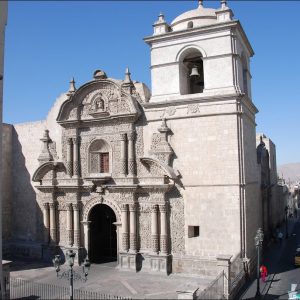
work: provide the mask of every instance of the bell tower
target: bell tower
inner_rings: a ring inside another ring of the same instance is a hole
[[[257,110],[251,99],[251,87],[250,58],[255,54],[239,21],[233,18],[233,13],[226,1],[222,0],[218,9],[204,7],[203,1],[198,1],[196,8],[181,14],[168,24],[162,12],[154,25],[153,35],[144,39],[151,49],[151,67],[152,95],[148,103],[143,104],[148,126],[144,130],[144,149],[151,149],[151,138],[159,127],[163,118],[171,133],[168,141],[174,153],[171,165],[180,175],[180,181],[177,187],[184,201],[184,253],[196,259],[210,259],[219,255],[231,255],[246,261],[254,255],[253,237],[261,221],[261,211],[256,154],[255,114]],[[176,271],[176,260],[173,256],[173,267]]]
[[[146,43],[151,46],[151,61],[152,95],[150,102],[158,102],[165,99],[174,100],[196,94],[200,97],[219,95],[245,93],[251,99],[249,59],[254,53],[239,21],[233,19],[233,12],[227,5],[227,1],[223,0],[219,9],[205,8],[202,1],[198,1],[198,7],[193,10],[183,13],[168,24],[162,12],[153,26],[154,28],[153,36],[145,38]]]

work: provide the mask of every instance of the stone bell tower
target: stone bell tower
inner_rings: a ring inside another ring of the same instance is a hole
[[[153,26],[154,30],[153,35],[144,39],[151,49],[151,63],[152,95],[149,103],[143,104],[148,124],[144,136],[149,136],[158,129],[163,118],[172,132],[169,141],[174,153],[172,167],[180,173],[180,179],[177,186],[184,203],[184,254],[192,257],[201,270],[201,258],[215,260],[220,255],[230,255],[247,261],[252,258],[254,249],[253,238],[261,220],[260,214],[258,178],[256,159],[255,115],[257,110],[251,99],[251,89],[250,58],[254,53],[249,41],[239,21],[233,18],[233,13],[226,1],[222,0],[219,9],[205,8],[202,1],[198,1],[197,8],[186,12],[177,17],[169,25],[161,13]],[[185,266],[184,258],[177,258],[177,254],[173,254],[173,271],[179,266]],[[151,149],[150,142],[145,141],[145,148]]]
[[[222,1],[219,9],[204,8],[203,1],[199,1],[198,7],[179,16],[169,25],[166,21],[163,14],[160,14],[153,26],[154,30],[153,36],[144,39],[151,47],[152,102],[158,102],[166,98],[171,99],[186,98],[188,94],[203,93],[203,96],[221,95],[244,92],[251,98],[249,59],[254,53],[248,40],[239,22],[233,19],[233,12],[227,5],[226,1]],[[198,78],[190,76],[193,68],[197,68]]]

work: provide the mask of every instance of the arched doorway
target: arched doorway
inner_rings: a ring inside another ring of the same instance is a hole
[[[91,262],[96,263],[102,263],[116,261],[117,259],[117,241],[116,226],[112,223],[116,222],[116,216],[113,210],[108,206],[104,204],[96,204],[92,209],[90,213],[89,219],[90,223],[90,240],[89,257]]]

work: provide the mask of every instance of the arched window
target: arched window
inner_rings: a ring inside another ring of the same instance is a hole
[[[179,70],[180,74],[180,94],[189,94],[202,93],[204,89],[204,78],[203,59],[201,54],[198,50],[194,49],[188,49],[183,57],[180,61],[180,66]]]
[[[90,145],[89,152],[89,172],[93,174],[106,173],[110,173],[110,148],[107,142],[103,140],[96,140]]]

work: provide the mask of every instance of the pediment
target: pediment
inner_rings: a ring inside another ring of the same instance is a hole
[[[137,103],[137,101],[132,95],[122,88],[122,85],[115,80],[109,79],[103,79],[99,80],[94,80],[85,84],[72,94],[71,93],[70,98],[63,103],[60,109],[57,120],[60,124],[67,123],[73,123],[79,121],[93,121],[120,117],[118,118],[131,117],[136,120],[140,113]]]

